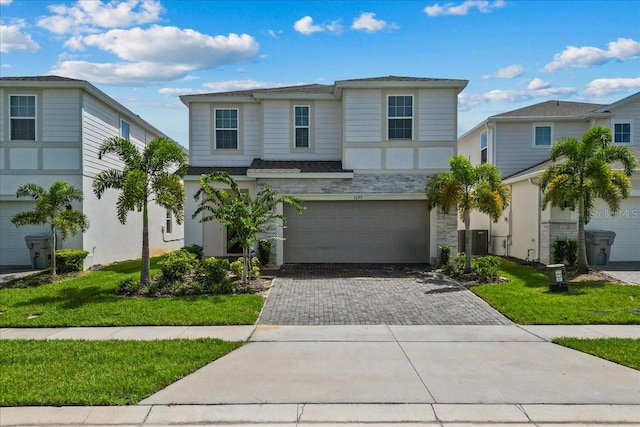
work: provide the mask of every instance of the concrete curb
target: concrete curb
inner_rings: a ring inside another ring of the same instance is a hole
[[[443,426],[480,424],[487,425],[550,425],[554,424],[573,425],[595,424],[600,425],[640,425],[640,405],[528,405],[495,404],[487,405],[471,404],[467,405],[451,404],[269,404],[265,405],[166,405],[111,407],[28,407],[0,408],[0,425],[8,427],[65,425],[94,426],[130,425],[147,426],[175,425],[276,424],[294,425],[307,424],[360,424],[379,423],[437,425]]]

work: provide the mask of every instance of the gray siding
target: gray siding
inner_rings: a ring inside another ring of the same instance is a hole
[[[49,89],[42,92],[42,110],[40,116],[42,123],[42,141],[47,142],[70,142],[80,145],[81,135],[80,108],[80,100],[81,94],[79,89]]]
[[[454,89],[425,89],[419,91],[417,104],[418,106],[418,140],[423,141],[455,141],[457,132],[456,127],[456,94]]]
[[[284,160],[290,158],[290,132],[291,127],[290,114],[290,104],[288,100],[279,101],[269,100],[263,101],[263,123],[264,131],[263,148],[264,158],[270,160]],[[305,102],[300,102],[301,106]]]
[[[98,151],[99,147],[106,138],[119,136],[120,117],[116,112],[98,100],[86,94],[83,98],[83,170],[85,174],[92,175],[109,168],[118,168],[123,166],[116,156],[110,155],[105,156],[102,160],[98,159]]]
[[[476,165],[480,164],[481,160],[480,146],[480,142],[481,134],[486,130],[485,126],[473,132],[466,135],[458,142],[457,147],[457,154],[461,155],[470,160],[471,164]],[[487,144],[490,144],[489,140]]]
[[[380,90],[345,90],[343,94],[344,116],[344,138],[345,142],[360,142],[383,141],[382,128],[382,118],[384,106],[382,100],[382,95]]]

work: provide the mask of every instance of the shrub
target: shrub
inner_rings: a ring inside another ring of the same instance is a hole
[[[577,241],[569,238],[561,239],[555,241],[553,245],[553,262],[556,264],[565,263],[570,266],[575,266],[577,259]]]
[[[83,261],[88,256],[89,252],[79,249],[63,249],[55,251],[56,257],[56,272],[60,274],[83,271]]]
[[[261,265],[268,265],[270,260],[272,242],[268,240],[261,240],[258,244],[258,258]]]
[[[501,258],[494,256],[485,256],[481,257],[472,259],[472,269],[475,274],[477,274],[479,281],[484,282],[490,282],[498,278],[498,270],[501,263]]]
[[[447,245],[439,245],[440,253],[440,262],[442,266],[445,266],[449,264],[450,260],[451,247]]]
[[[164,260],[159,263],[163,276],[163,282],[183,282],[187,274],[194,270],[196,255],[184,249],[180,249],[167,255]]]
[[[260,263],[257,257],[253,257],[251,260],[251,267],[248,272],[248,278],[257,278],[260,274],[260,270],[259,265]],[[230,264],[231,271],[235,276],[240,277],[242,276],[243,268],[243,258],[239,258]]]
[[[238,258],[237,260],[230,263],[230,269],[233,274],[238,277],[242,277],[243,267],[243,263],[242,258]]]
[[[218,284],[223,282],[227,280],[228,273],[229,267],[229,263],[227,259],[217,259],[212,257],[206,259],[202,261],[201,266],[201,272],[205,277],[205,282],[208,284]]]
[[[140,293],[141,287],[141,283],[137,280],[132,278],[125,279],[118,283],[116,294],[121,295],[125,295],[129,296],[134,295]]]
[[[184,250],[195,255],[198,260],[202,260],[204,257],[203,251],[203,247],[199,245],[195,244],[192,245],[183,247],[182,250]]]

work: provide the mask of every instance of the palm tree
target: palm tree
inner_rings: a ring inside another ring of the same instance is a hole
[[[108,153],[117,155],[124,165],[122,170],[110,169],[98,173],[93,180],[93,192],[99,199],[108,188],[120,190],[116,206],[117,215],[120,222],[125,225],[129,210],[142,212],[143,227],[142,236],[142,262],[140,280],[142,285],[150,284],[149,228],[148,204],[152,201],[170,211],[174,216],[178,224],[182,224],[185,199],[185,192],[180,178],[186,173],[187,160],[182,148],[169,138],[156,138],[149,142],[141,153],[129,139],[114,137],[104,141],[99,148],[98,156],[101,160]]]
[[[81,211],[72,209],[70,203],[74,201],[81,201],[83,197],[82,191],[63,181],[57,180],[51,186],[48,191],[38,184],[32,183],[23,184],[17,189],[16,197],[30,197],[35,200],[34,210],[18,213],[10,220],[16,226],[49,224],[51,232],[51,274],[56,276],[56,235],[59,230],[64,241],[70,234],[74,235],[81,231],[84,232],[89,226],[89,220]]]
[[[438,173],[426,184],[427,206],[429,210],[439,206],[443,213],[448,213],[453,206],[455,206],[465,226],[465,273],[471,273],[471,247],[470,214],[473,209],[488,215],[495,222],[499,219],[504,209],[508,206],[510,195],[507,186],[501,182],[500,172],[496,166],[484,163],[475,167],[471,165],[470,161],[463,156],[458,155],[450,159],[450,173]]]
[[[302,200],[292,196],[278,196],[270,187],[261,187],[258,191],[256,197],[252,198],[247,191],[241,191],[233,178],[227,172],[217,172],[202,176],[200,180],[200,188],[193,197],[201,202],[193,215],[194,219],[198,214],[203,214],[200,223],[215,219],[228,228],[233,234],[235,242],[241,245],[243,249],[243,267],[242,282],[246,287],[248,272],[251,268],[249,256],[250,246],[257,241],[257,235],[272,229],[276,226],[276,220],[284,221],[284,216],[274,212],[277,204],[282,203],[291,205],[300,215],[303,211]],[[215,183],[224,184],[227,188],[216,188]]]
[[[631,191],[630,177],[636,165],[636,160],[630,148],[610,145],[612,138],[611,130],[601,126],[595,126],[587,131],[578,142],[576,138],[565,137],[558,139],[551,148],[550,156],[553,163],[542,172],[538,182],[543,193],[542,204],[543,210],[548,204],[563,209],[578,210],[578,230],[577,241],[578,247],[577,268],[580,273],[588,272],[584,227],[593,211],[595,198],[602,198],[613,213],[617,212],[623,199],[627,198]],[[612,162],[620,162],[622,170],[612,169]],[[566,157],[562,162],[554,163],[562,156]]]

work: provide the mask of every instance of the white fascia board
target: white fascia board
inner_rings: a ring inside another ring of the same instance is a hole
[[[505,117],[493,116],[488,118],[487,121],[498,122],[552,122],[575,121],[586,121],[591,119],[612,117],[612,113],[590,113],[579,116],[519,116]]]
[[[179,98],[188,108],[191,103],[255,103],[256,101],[253,97],[240,96],[216,96],[212,95],[210,96],[202,95],[183,95]]]
[[[319,100],[334,100],[337,98],[332,94],[324,94],[302,93],[257,93],[252,96],[256,99],[270,99],[285,100],[289,99],[296,100],[300,99]]]
[[[251,182],[255,181],[255,179],[244,175],[231,175],[232,178],[237,182]],[[203,176],[208,174],[200,174],[196,175],[186,175],[181,179],[186,182],[199,181],[202,176]]]
[[[531,179],[538,177],[543,171],[544,170],[536,170],[538,171],[533,171],[529,173],[515,176],[510,178],[504,179],[503,181],[506,185],[511,184]]]
[[[603,113],[607,112],[612,109],[616,109],[616,108],[626,104],[635,100],[640,97],[640,92],[631,95],[627,97],[613,103],[600,108],[600,109],[595,110],[596,113]]]
[[[348,179],[352,179],[354,175],[353,172],[319,173],[284,172],[255,172],[247,171],[247,177],[255,178],[276,179]]]
[[[485,120],[481,122],[477,125],[462,135],[463,136],[458,137],[458,142],[470,135],[472,134],[489,123],[489,119],[485,119]]]
[[[453,88],[458,89],[458,92],[462,91],[468,84],[468,80],[437,80],[431,81],[409,80],[405,80],[403,81],[354,81],[350,82],[346,81],[338,81],[334,84],[339,88],[390,88],[394,89],[399,88]]]

